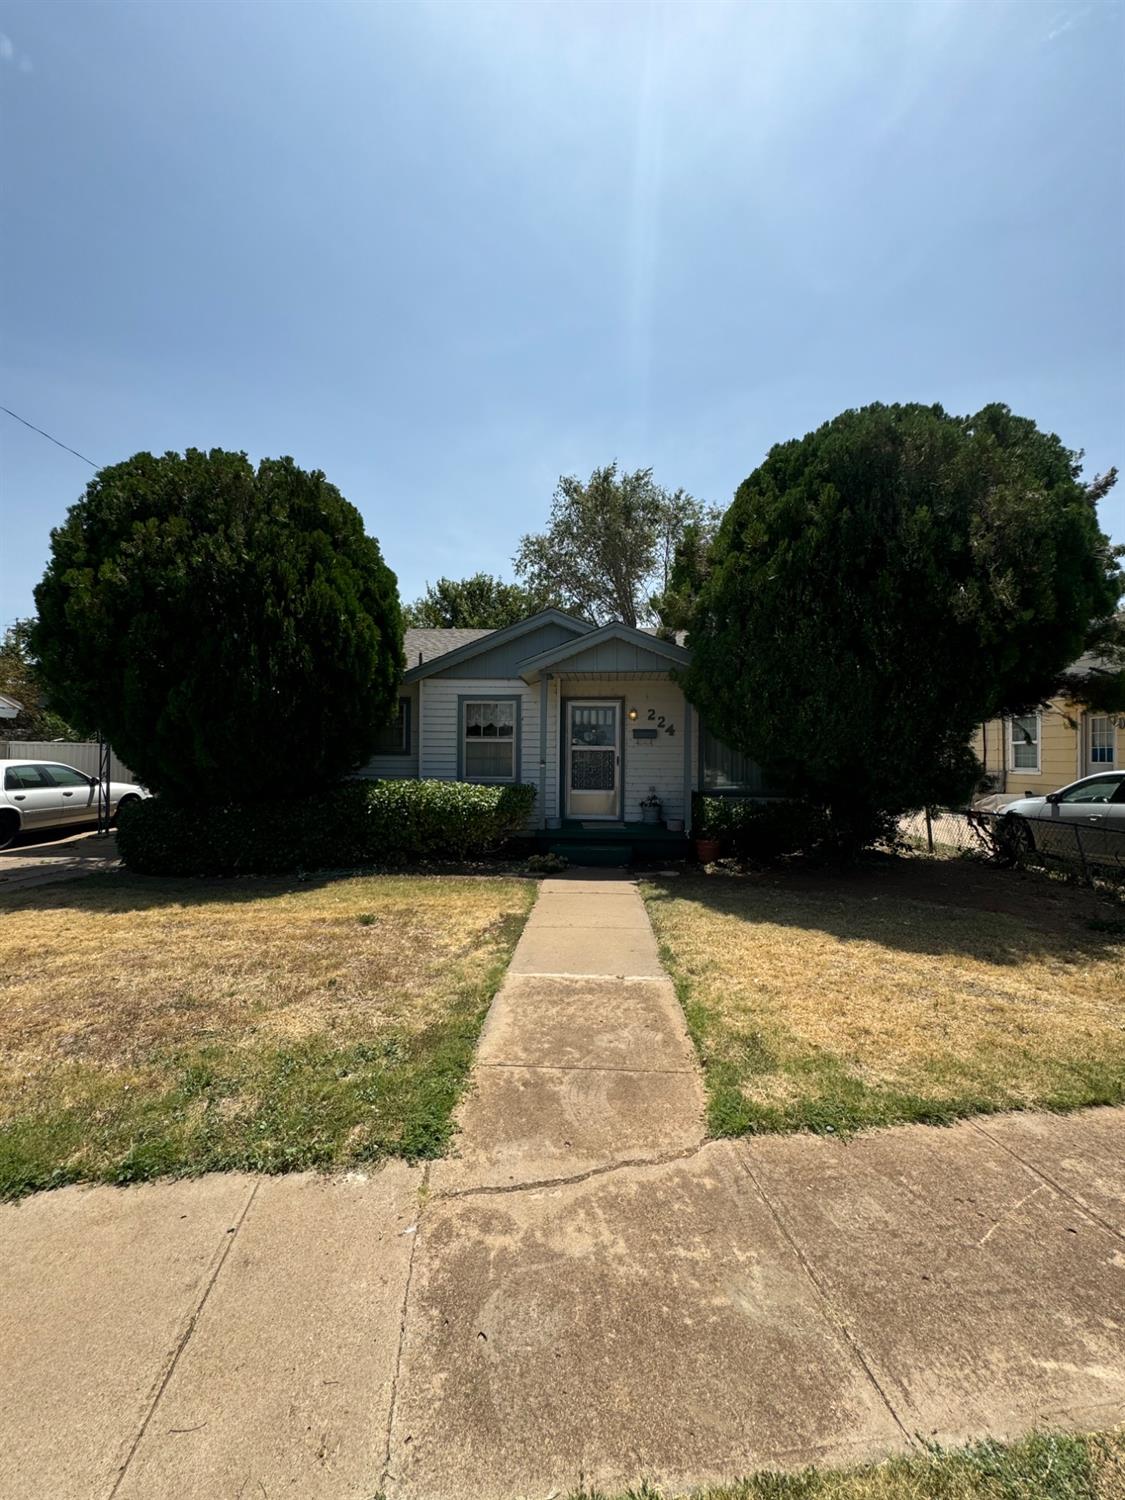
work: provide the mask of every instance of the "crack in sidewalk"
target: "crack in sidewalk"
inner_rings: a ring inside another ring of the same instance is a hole
[[[895,1424],[912,1449],[916,1447],[916,1438],[903,1423],[862,1348],[835,1307],[827,1292],[795,1238],[744,1155],[739,1154],[739,1162],[793,1253],[821,1303],[826,1319],[834,1326],[860,1366]]]
[[[376,1492],[378,1497],[385,1491],[391,1468],[393,1431],[397,1407],[406,1334],[409,1297],[414,1271],[422,1218],[429,1200],[428,1191],[431,1164],[426,1162],[419,1190],[419,1207],[414,1221],[412,1241],[399,1319],[399,1334],[391,1386],[386,1438],[382,1467]]]
[[[625,1159],[603,1164],[575,1174],[500,1185],[489,1185],[452,1189],[436,1189],[433,1195],[434,1201],[451,1201],[477,1196],[498,1196],[582,1183],[595,1178],[632,1169],[661,1166],[688,1160],[706,1149],[720,1143],[713,1139],[704,1139],[692,1146],[662,1153]]]
[[[108,1494],[107,1500],[113,1500],[125,1479],[130,1465],[145,1435],[182,1356],[194,1332],[200,1317],[256,1197],[263,1178],[257,1177],[254,1182],[244,1206],[232,1230],[226,1232],[224,1245],[198,1302],[188,1319],[187,1324],[177,1343],[171,1360],[152,1398],[148,1411]]]
[[[1042,1184],[1049,1187],[1068,1201],[1089,1219],[1110,1234],[1125,1241],[1125,1234],[1100,1216],[1097,1211],[1085,1203],[1038,1165],[1026,1159],[1010,1146],[987,1130],[984,1126],[975,1120],[968,1120],[968,1124],[989,1143],[1003,1150],[1030,1173],[1040,1179]]]

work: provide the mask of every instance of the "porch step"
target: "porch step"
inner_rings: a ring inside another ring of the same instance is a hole
[[[630,864],[632,852],[630,843],[600,844],[584,841],[578,842],[556,841],[549,844],[549,852],[565,858],[572,864],[605,867],[626,867]]]

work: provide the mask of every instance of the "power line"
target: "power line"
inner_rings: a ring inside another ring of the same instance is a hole
[[[102,467],[76,450],[67,445],[5,406],[0,405],[0,410],[6,413],[30,429],[46,438],[57,446],[88,464],[96,470]]]

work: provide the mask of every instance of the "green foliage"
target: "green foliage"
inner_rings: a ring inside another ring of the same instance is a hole
[[[758,801],[727,797],[710,797],[696,792],[692,826],[703,836],[721,839],[729,850],[741,859],[756,863],[770,863],[786,855],[812,852],[822,845],[828,834],[827,822],[823,809],[812,803],[798,799]]]
[[[46,695],[31,647],[31,635],[34,621],[29,618],[13,621],[0,639],[0,692],[20,704],[20,711],[14,719],[0,720],[0,738],[15,740],[72,740],[80,738],[66,721],[46,707]]]
[[[710,552],[718,522],[718,512],[712,512],[711,517],[688,523],[675,547],[673,560],[665,588],[650,600],[651,608],[659,617],[662,633],[672,635],[689,627],[692,615],[710,571]]]
[[[526,863],[528,870],[533,873],[547,875],[561,873],[569,868],[569,861],[565,856],[551,852],[540,854],[534,854],[529,857]]]
[[[395,706],[402,667],[402,629],[396,582],[357,512],[320,473],[300,470],[290,458],[263,460],[255,471],[243,453],[191,451],[159,457],[144,453],[100,471],[52,537],[52,557],[36,595],[40,618],[31,639],[54,705],[84,731],[100,729],[142,782],[171,799],[194,804],[237,790],[247,800],[276,800],[280,788],[315,788],[364,763]]]
[[[574,476],[561,476],[555,492],[546,531],[522,537],[514,562],[515,571],[533,591],[555,596],[563,608],[599,624],[617,620],[634,627],[654,619],[653,592],[663,595],[669,585],[677,548],[689,524],[706,529],[715,525],[715,513],[682,490],[671,493],[653,482],[651,468],[619,473],[616,462],[595,470],[586,484]]]
[[[532,785],[487,786],[460,782],[407,780],[375,782],[352,779],[311,798],[259,804],[184,807],[160,798],[137,800],[119,814],[118,848],[125,865],[136,872],[158,875],[239,875],[475,858],[493,851],[526,824],[534,803],[535,789]]]
[[[966,419],[949,416],[940,407],[875,405],[843,414],[804,438],[779,445],[739,488],[710,554],[711,569],[692,619],[686,689],[714,734],[754,759],[778,785],[824,805],[841,846],[868,843],[895,813],[929,804],[954,805],[969,794],[981,770],[966,746],[981,721],[1028,708],[1056,692],[1067,668],[1112,618],[1123,584],[1117,553],[1098,527],[1093,495],[1080,482],[1079,455],[998,404]]]
[[[404,608],[404,623],[411,627],[501,629],[517,623],[557,602],[550,591],[529,589],[482,572],[461,580],[441,578],[434,584],[428,584],[424,595]]]

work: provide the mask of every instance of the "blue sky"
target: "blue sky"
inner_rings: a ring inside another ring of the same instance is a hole
[[[17,4],[0,5],[0,400],[100,463],[146,450],[222,445],[320,467],[361,510],[410,599],[441,573],[506,572],[519,534],[542,523],[557,476],[608,461],[654,466],[659,481],[723,504],[772,445],[868,400],[935,400],[958,412],[1001,399],[1087,452],[1088,473],[1125,461],[1125,7],[1118,3],[622,4]],[[91,471],[0,413],[0,621],[29,612],[50,535]],[[1103,526],[1125,541],[1125,482],[1102,508]]]

